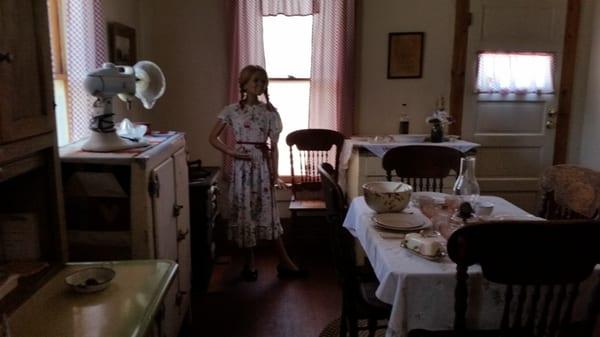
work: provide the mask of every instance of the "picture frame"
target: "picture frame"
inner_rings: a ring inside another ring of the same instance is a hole
[[[109,57],[109,61],[118,65],[126,65],[131,66],[135,64],[137,59],[136,50],[136,42],[135,29],[120,23],[114,22],[110,22],[108,25],[108,35]]]
[[[388,58],[387,79],[410,78],[422,78],[422,70],[424,43],[424,32],[393,32],[389,33],[388,46]]]

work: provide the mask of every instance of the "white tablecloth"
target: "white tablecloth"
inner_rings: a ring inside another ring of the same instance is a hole
[[[454,297],[456,265],[447,258],[439,262],[433,262],[412,254],[399,245],[400,236],[382,232],[374,227],[371,218],[376,213],[368,207],[362,196],[353,199],[343,225],[359,240],[369,259],[380,282],[376,294],[379,299],[393,306],[386,336],[405,336],[409,330],[417,328],[437,329],[452,329],[454,316]],[[473,328],[494,328],[500,326],[496,319],[501,316],[504,287],[488,283],[482,278],[478,265],[469,268],[471,293],[469,294],[468,313],[468,321],[474,323]],[[525,219],[535,219],[535,217],[499,197],[483,196],[479,200],[495,203],[492,215],[508,215]],[[591,296],[585,292],[590,292],[600,276],[600,268],[597,267],[595,273],[581,288],[582,293],[579,299],[583,301]],[[575,309],[580,310],[587,306],[578,302]]]
[[[365,148],[380,158],[390,149],[398,146],[409,145],[436,146],[444,146],[454,148],[463,152],[467,152],[479,146],[479,144],[462,140],[457,140],[439,143],[423,142],[427,135],[411,134],[407,135],[394,135],[379,137],[382,139],[376,141],[367,137],[355,137],[345,140],[340,157],[340,167],[344,170],[348,168],[348,164],[354,147],[363,147]]]

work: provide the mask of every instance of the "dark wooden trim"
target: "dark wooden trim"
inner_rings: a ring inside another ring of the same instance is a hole
[[[449,114],[456,119],[454,123],[450,125],[449,132],[456,135],[461,135],[463,108],[463,104],[465,88],[465,77],[469,27],[471,23],[471,18],[469,10],[470,0],[456,0],[455,19],[455,29],[453,47],[453,54],[451,74],[451,86],[450,91]]]
[[[563,47],[563,60],[561,70],[561,76],[558,103],[558,108],[556,124],[556,128],[553,163],[558,164],[565,163],[566,159],[569,133],[569,128],[573,96],[573,86],[575,74],[576,52],[580,20],[581,0],[568,0],[567,9],[567,14]]]

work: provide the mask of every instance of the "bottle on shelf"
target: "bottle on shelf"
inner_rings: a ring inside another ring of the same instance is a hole
[[[409,132],[409,120],[407,110],[407,104],[402,102],[401,107],[400,113],[399,130],[399,134],[408,134]]]
[[[480,188],[475,175],[475,156],[468,156],[464,158],[461,158],[460,169],[460,173],[454,185],[453,190],[454,194],[459,196],[462,202],[467,202],[471,205],[471,209],[475,209],[480,195]]]

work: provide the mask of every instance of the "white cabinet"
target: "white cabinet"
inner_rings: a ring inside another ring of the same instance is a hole
[[[81,151],[82,141],[60,149],[67,221],[67,232],[70,260],[75,261],[141,259],[167,259],[175,261],[179,264],[178,274],[164,300],[164,317],[161,324],[162,336],[176,337],[182,322],[189,308],[191,281],[191,253],[189,229],[189,198],[188,175],[184,135],[180,133],[166,133],[148,137],[151,147],[111,153],[95,153]]]

